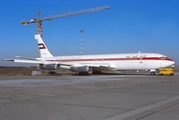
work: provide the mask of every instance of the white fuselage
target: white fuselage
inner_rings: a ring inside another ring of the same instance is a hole
[[[114,69],[117,70],[147,70],[156,69],[173,65],[175,63],[172,59],[168,58],[165,56],[160,54],[150,53],[130,53],[126,54],[113,54],[95,55],[87,55],[69,56],[61,56],[57,57],[45,58],[44,59],[45,64],[57,62],[64,63],[69,63],[73,65],[78,66],[78,64],[83,65],[83,64],[93,65],[109,65],[116,68]]]

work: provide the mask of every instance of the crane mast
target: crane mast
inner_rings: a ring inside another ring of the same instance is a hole
[[[101,6],[97,7],[84,10],[80,10],[72,12],[69,12],[65,13],[52,16],[43,18],[41,20],[40,15],[41,11],[38,12],[38,18],[36,19],[31,19],[30,21],[26,21],[22,20],[21,23],[22,24],[26,25],[27,26],[29,24],[33,23],[37,23],[37,33],[41,35],[42,37],[42,21],[50,20],[58,18],[62,18],[76,15],[84,14],[88,13],[95,12],[103,10],[107,10],[111,8],[107,5],[108,6]]]

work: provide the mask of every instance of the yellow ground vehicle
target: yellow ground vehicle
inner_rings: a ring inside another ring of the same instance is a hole
[[[158,71],[158,75],[168,75],[173,76],[174,74],[174,69],[172,68],[159,68]]]

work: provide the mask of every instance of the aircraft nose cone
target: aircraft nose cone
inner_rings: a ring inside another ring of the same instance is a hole
[[[172,59],[169,64],[172,65],[176,64],[175,63],[174,59],[173,61]]]
[[[172,67],[175,63],[175,61],[169,58],[168,57],[164,63],[163,62],[163,67]]]
[[[172,61],[172,65],[176,64],[175,63],[175,61]]]

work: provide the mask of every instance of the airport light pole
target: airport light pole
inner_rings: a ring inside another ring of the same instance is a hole
[[[80,55],[82,55],[82,35],[84,31],[85,30],[80,30],[81,36],[81,46]]]

